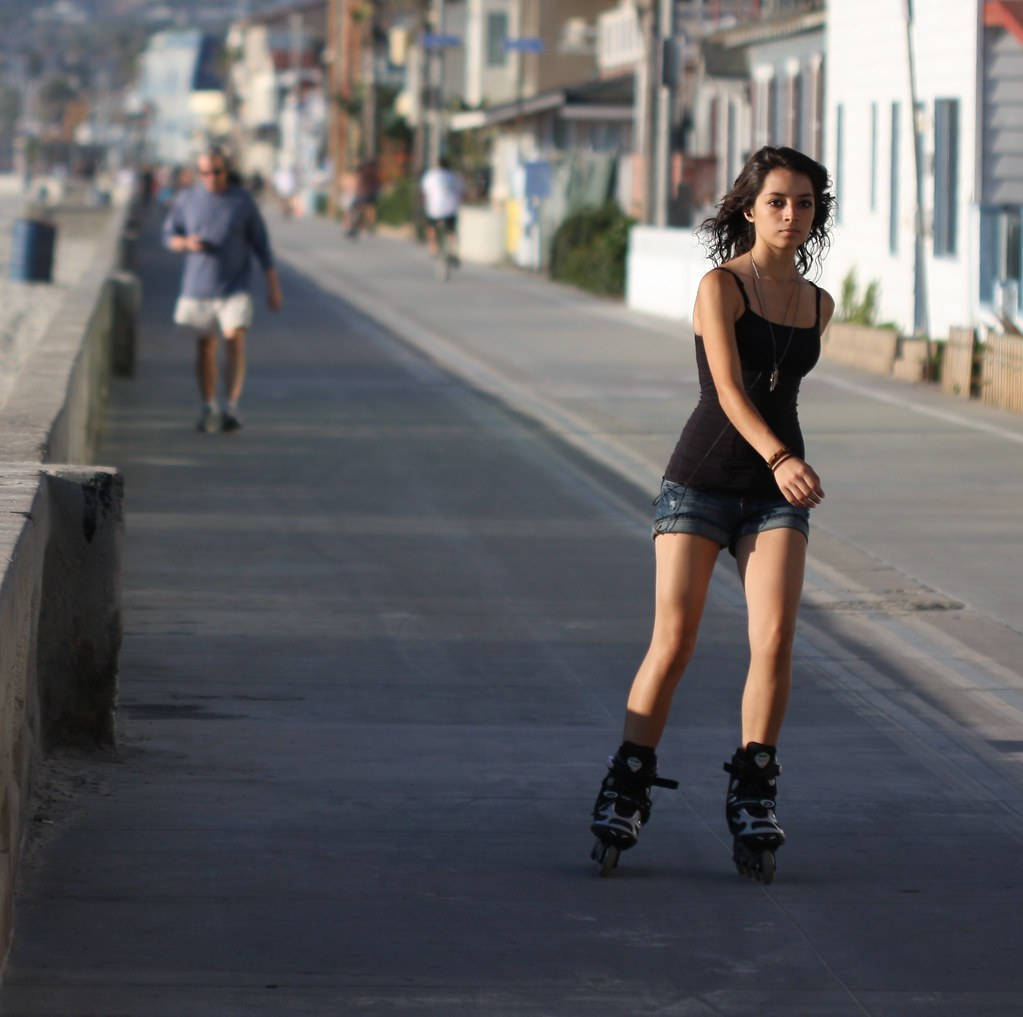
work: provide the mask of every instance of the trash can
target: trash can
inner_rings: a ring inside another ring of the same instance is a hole
[[[56,225],[39,219],[24,218],[15,220],[13,225],[10,261],[10,278],[15,281],[30,282],[51,282],[56,234]]]

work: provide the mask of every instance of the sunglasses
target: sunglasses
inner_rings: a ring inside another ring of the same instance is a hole
[[[199,171],[200,176],[206,177],[209,176],[218,176],[226,174],[226,169],[218,168],[219,169],[203,170]]]

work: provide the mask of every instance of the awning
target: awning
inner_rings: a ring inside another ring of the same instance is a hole
[[[630,75],[590,82],[548,92],[484,109],[453,114],[449,122],[449,129],[456,132],[483,128],[537,116],[545,113],[556,112],[564,118],[576,120],[632,120],[634,113],[633,95],[634,75]]]

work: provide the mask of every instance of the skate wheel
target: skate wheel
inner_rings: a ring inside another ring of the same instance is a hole
[[[767,885],[772,884],[776,871],[776,861],[774,853],[768,850],[761,852],[757,874],[757,878],[762,884]]]
[[[753,855],[739,855],[734,858],[737,871],[740,875],[768,886],[772,883],[776,872],[776,860],[773,850],[764,850]]]
[[[600,864],[600,875],[604,877],[609,875],[617,866],[620,855],[620,849],[616,846],[604,843],[598,840],[592,849],[591,858]]]

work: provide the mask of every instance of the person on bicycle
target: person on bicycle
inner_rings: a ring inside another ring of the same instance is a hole
[[[463,192],[461,177],[452,171],[449,160],[441,156],[437,165],[426,172],[420,180],[420,189],[427,226],[427,235],[430,253],[435,256],[438,252],[438,229],[444,230],[447,254],[457,259],[456,237],[457,218]]]

